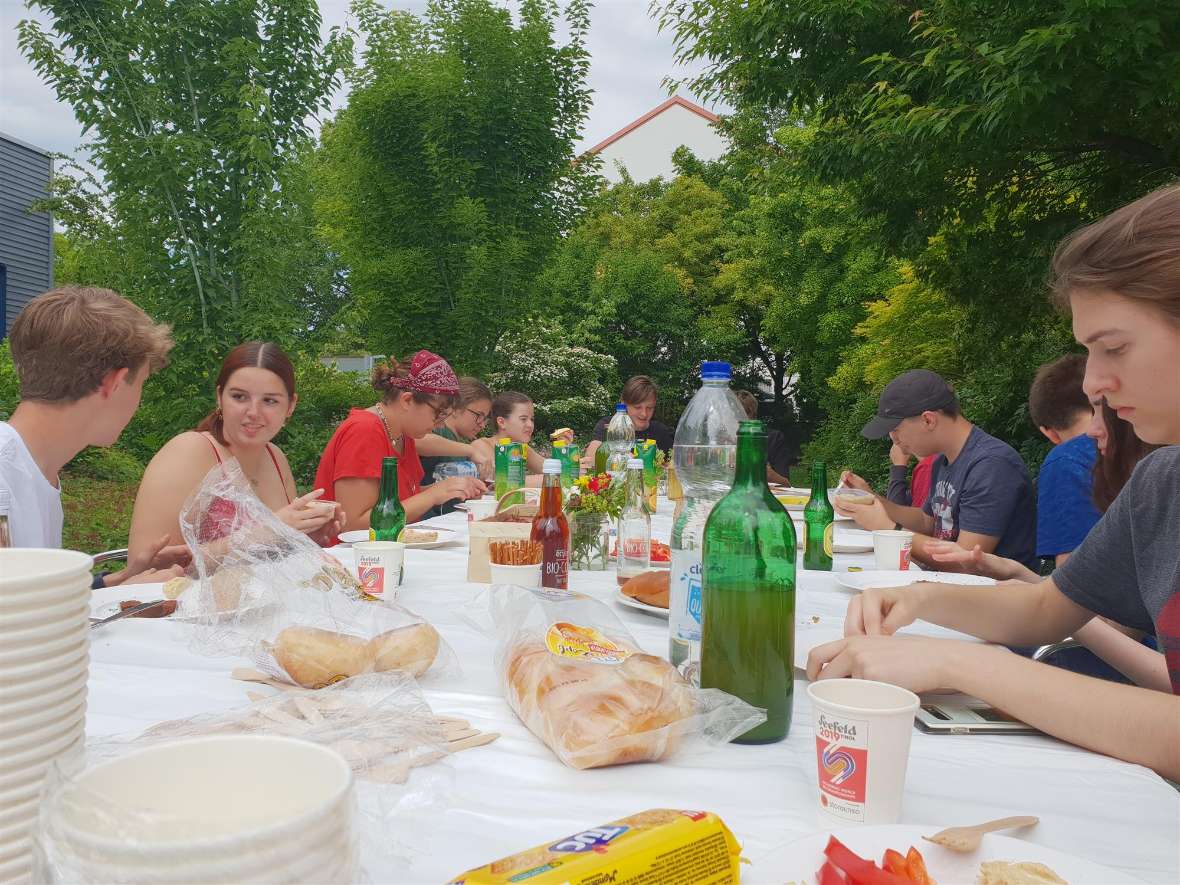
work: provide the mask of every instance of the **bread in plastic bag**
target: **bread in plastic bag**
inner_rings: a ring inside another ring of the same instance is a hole
[[[196,579],[177,579],[165,586],[165,595],[178,598],[177,615],[196,624],[195,648],[202,653],[251,657],[259,668],[273,676],[307,688],[319,688],[363,673],[403,670],[418,678],[430,670],[457,670],[457,660],[431,624],[401,605],[367,595],[352,573],[303,534],[287,526],[254,494],[235,460],[213,468],[183,506],[180,516],[181,531],[193,554]]]
[[[515,713],[566,765],[579,769],[668,758],[688,737],[698,736],[710,742],[726,742],[765,721],[765,712],[719,690],[694,688],[665,659],[644,653],[610,608],[596,599],[571,591],[495,586],[489,594],[492,618],[497,634],[495,666],[505,695]]]

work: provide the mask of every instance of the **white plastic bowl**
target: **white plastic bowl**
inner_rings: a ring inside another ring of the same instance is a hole
[[[43,602],[63,590],[70,592],[89,585],[92,557],[77,551],[33,548],[0,548],[0,607],[19,608]]]
[[[60,679],[81,668],[88,666],[89,652],[88,636],[85,636],[74,645],[66,648],[58,653],[39,660],[23,661],[18,664],[0,666],[0,682],[6,686],[19,684],[22,693],[27,681],[45,679]],[[18,694],[15,689],[12,694]]]
[[[0,784],[21,783],[16,778],[29,771],[42,776],[51,763],[57,759],[75,751],[84,741],[84,720],[74,729],[36,747],[4,756],[0,761]],[[14,780],[8,780],[8,776],[14,776]]]
[[[68,732],[73,732],[77,726],[83,730],[86,706],[84,695],[70,707],[56,707],[26,716],[22,719],[5,723],[5,733],[0,734],[0,758],[6,758],[10,755],[32,748]]]
[[[341,755],[323,746],[286,737],[255,735],[218,735],[154,745],[85,770],[60,796],[52,813],[58,816],[58,831],[75,853],[117,866],[158,865],[163,859],[190,867],[216,856],[229,857],[271,851],[290,839],[302,852],[333,819],[351,808],[354,775]]]
[[[47,623],[55,623],[72,618],[78,610],[82,610],[87,618],[89,613],[89,591],[79,591],[76,595],[50,604],[13,611],[4,611],[0,618],[0,637],[8,630],[21,630]]]
[[[64,649],[68,649],[88,638],[88,623],[83,621],[75,625],[59,625],[54,630],[46,631],[46,637],[39,640],[33,639],[19,645],[0,642],[0,671],[10,665],[20,665],[26,662],[40,661],[57,656]],[[28,635],[36,631],[24,631]]]
[[[88,649],[76,649],[72,650],[73,658],[67,655],[60,660],[54,670],[18,679],[12,676],[12,670],[0,669],[0,681],[4,686],[3,699],[0,703],[0,711],[9,703],[16,704],[31,698],[39,697],[62,686],[80,681],[84,683],[88,676]]]
[[[8,723],[37,710],[71,704],[76,695],[79,700],[84,699],[87,685],[88,674],[84,669],[77,673],[35,694],[27,694],[17,698],[9,698],[6,691],[0,703],[0,734],[6,733]]]

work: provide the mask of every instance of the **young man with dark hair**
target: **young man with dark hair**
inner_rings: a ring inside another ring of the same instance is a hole
[[[626,405],[628,414],[634,426],[636,440],[654,439],[658,447],[670,455],[673,444],[674,430],[661,422],[653,420],[657,402],[658,388],[649,376],[639,375],[628,379],[622,389],[620,402]],[[591,442],[587,444],[582,460],[583,465],[592,465],[596,451],[605,442],[607,426],[614,413],[603,418],[594,427]]]
[[[69,286],[49,291],[33,299],[15,319],[8,337],[22,397],[8,422],[0,422],[0,491],[8,493],[13,546],[60,548],[63,522],[59,474],[68,462],[87,446],[112,446],[138,407],[144,382],[151,373],[164,366],[173,343],[168,326],[155,323],[143,310],[109,289]],[[180,573],[178,566],[191,558],[186,547],[165,547],[165,537],[123,571],[106,576],[105,585],[119,584],[136,576],[143,581],[163,581]]]
[[[1054,560],[1059,567],[1082,542],[1101,516],[1093,501],[1093,471],[1098,455],[1096,443],[1087,433],[1093,419],[1093,408],[1082,387],[1086,368],[1086,356],[1079,354],[1072,354],[1040,367],[1030,388],[1028,408],[1031,420],[1054,445],[1043,462],[1038,480],[1037,556]]]
[[[838,512],[852,517],[866,530],[902,528],[915,532],[912,555],[922,563],[933,563],[925,547],[931,539],[954,541],[969,551],[978,545],[983,552],[993,552],[1035,568],[1035,513],[1031,481],[1024,463],[1012,447],[981,430],[961,415],[957,398],[951,386],[935,372],[914,369],[893,379],[880,395],[877,416],[863,428],[862,435],[870,439],[890,438],[893,443],[921,458],[937,454],[932,471],[932,490],[922,508],[902,506],[879,496],[867,505],[836,505]],[[846,471],[841,481],[853,487],[873,491],[862,478]]]

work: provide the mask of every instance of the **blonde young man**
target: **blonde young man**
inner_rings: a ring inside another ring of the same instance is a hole
[[[66,464],[87,446],[112,446],[136,411],[147,376],[165,365],[173,343],[168,326],[156,323],[138,307],[109,289],[69,286],[49,291],[32,300],[15,319],[8,337],[20,387],[20,401],[8,422],[0,422],[0,491],[7,492],[10,504],[10,525],[14,547],[61,547],[63,517],[59,474]],[[166,547],[162,538],[119,572],[105,576],[104,584],[165,580],[180,573],[180,566],[189,562],[188,548]]]

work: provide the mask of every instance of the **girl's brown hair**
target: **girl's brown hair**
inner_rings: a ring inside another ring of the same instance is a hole
[[[1052,262],[1052,290],[1056,302],[1068,312],[1071,292],[1111,291],[1129,299],[1150,303],[1175,322],[1180,323],[1180,186],[1169,186],[1155,191],[1072,233],[1059,245]]]
[[[1094,468],[1092,498],[1099,511],[1105,513],[1126,484],[1139,461],[1160,446],[1144,442],[1135,435],[1133,425],[1122,419],[1104,401],[1100,406],[1107,433],[1106,451],[1100,454]]]
[[[484,399],[489,401],[493,399],[490,389],[478,379],[470,376],[463,376],[458,379],[459,389],[459,394],[457,406],[461,408]]]
[[[518,405],[532,404],[531,398],[519,391],[506,391],[499,393],[492,401],[492,419],[503,418],[507,419]]]
[[[216,388],[219,396],[236,370],[244,368],[262,368],[276,374],[283,383],[289,398],[295,398],[295,372],[290,359],[280,347],[272,342],[253,341],[236,346],[225,358],[216,380]],[[210,432],[221,445],[228,445],[225,437],[222,412],[219,405],[197,425],[197,432]]]

